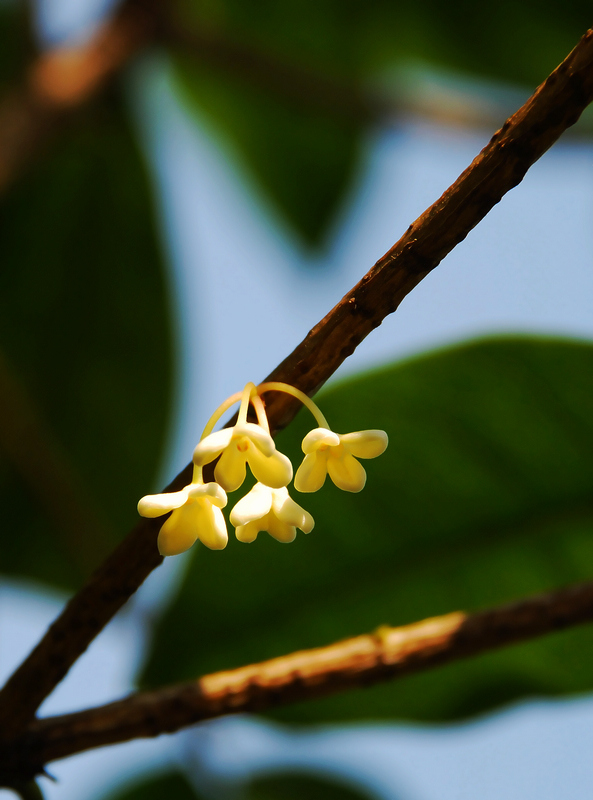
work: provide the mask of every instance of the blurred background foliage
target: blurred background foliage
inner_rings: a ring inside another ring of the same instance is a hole
[[[473,609],[587,577],[591,561],[593,401],[590,389],[593,355],[591,346],[556,340],[488,340],[428,355],[342,384],[322,394],[323,409],[338,431],[377,426],[390,432],[391,446],[384,457],[368,464],[369,481],[363,501],[331,487],[302,501],[315,517],[317,528],[286,549],[262,534],[251,547],[232,541],[224,557],[200,548],[174,602],[156,632],[142,684],[154,685],[322,644],[388,623],[395,625],[461,608]],[[167,271],[159,239],[155,199],[130,123],[119,74],[100,91],[71,110],[20,170],[0,198],[0,489],[5,530],[0,562],[2,573],[74,589],[135,521],[135,501],[152,484],[167,436],[176,363]],[[475,3],[309,0],[288,3],[211,0],[156,4],[135,0],[140,13],[165,15],[146,51],[156,47],[170,55],[182,95],[283,220],[311,247],[320,247],[358,172],[365,137],[388,118],[394,126],[409,111],[481,120],[479,108],[449,109],[408,80],[411,66],[426,65],[449,74],[508,82],[523,92],[535,88],[576,43],[590,23],[590,2]],[[295,721],[403,718],[441,721],[471,714],[524,695],[590,690],[593,646],[589,629],[578,629],[384,686],[283,709],[277,716]],[[25,3],[0,3],[0,86],[6,106],[26,79],[36,50]],[[124,797],[194,796],[182,779],[165,778],[166,786]],[[279,446],[297,460],[305,411],[279,439]],[[492,100],[482,126],[501,123],[509,111]],[[252,798],[288,797],[287,790],[263,785],[250,789]]]
[[[301,772],[287,773],[279,775],[271,774],[255,778],[245,787],[240,795],[241,800],[319,800],[371,800],[372,795],[366,793],[358,787],[318,775],[311,775]],[[175,800],[199,800],[201,796],[180,773],[171,773],[149,781],[139,783],[113,796],[111,800],[161,800],[165,797]]]

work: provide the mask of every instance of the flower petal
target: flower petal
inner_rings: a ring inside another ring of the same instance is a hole
[[[276,449],[275,444],[271,436],[260,426],[254,423],[245,423],[234,426],[233,435],[235,437],[247,436],[256,447],[261,451],[264,456],[270,456]]]
[[[236,527],[245,526],[249,523],[264,517],[269,512],[272,505],[272,490],[268,487],[261,484],[257,483],[248,494],[243,497],[233,508],[230,515],[230,521]]]
[[[302,449],[305,454],[309,454],[313,452],[323,445],[330,447],[336,446],[340,444],[340,439],[339,435],[328,429],[324,428],[317,428],[310,431],[304,438],[302,444]]]
[[[149,518],[159,517],[181,506],[187,501],[188,495],[188,487],[184,487],[181,491],[154,495],[148,495],[140,499],[137,507],[139,515]]]
[[[280,521],[290,526],[296,527],[302,530],[306,533],[310,532],[314,526],[314,521],[311,515],[299,505],[288,495],[288,491],[274,490],[272,506],[274,514]]]
[[[170,556],[179,554],[189,549],[194,543],[198,537],[200,517],[198,504],[194,501],[177,508],[166,521],[160,530],[157,541],[159,552],[164,556]]]
[[[200,507],[199,518],[199,530],[198,537],[203,544],[210,549],[215,550],[220,550],[226,547],[228,540],[228,535],[224,516],[220,508],[214,506],[207,500],[198,501]]]
[[[248,463],[254,475],[258,481],[266,486],[273,488],[280,488],[286,486],[292,478],[293,474],[293,469],[290,460],[283,454],[276,450],[270,456],[266,457],[259,451],[257,447],[250,445],[246,453]]]
[[[266,530],[273,538],[282,543],[289,543],[295,540],[296,536],[296,527],[288,524],[277,518],[274,514],[270,514]]]
[[[193,460],[196,465],[202,466],[212,461],[227,447],[231,440],[233,433],[233,428],[226,428],[211,434],[198,443],[194,451]]]
[[[385,431],[379,430],[368,430],[366,431],[360,431],[342,435],[340,437],[341,442],[345,447],[347,451],[357,458],[374,458],[382,454],[388,446],[388,437]]]
[[[224,508],[227,504],[228,500],[226,492],[224,490],[218,483],[212,482],[205,484],[191,484],[187,487],[189,495],[189,497],[196,498],[202,497],[206,499],[214,505],[220,508]]]
[[[250,543],[254,541],[262,528],[260,526],[260,519],[237,527],[235,531],[236,538],[240,541],[246,543]]]
[[[246,475],[246,452],[239,451],[235,443],[231,442],[222,455],[215,468],[214,475],[216,480],[226,492],[231,492],[239,488],[245,479]]]
[[[329,474],[332,480],[337,487],[343,490],[353,492],[358,492],[362,490],[366,482],[366,472],[360,463],[348,452],[344,452],[341,457],[329,457],[327,466]]]
[[[328,451],[317,452],[306,455],[296,474],[294,482],[294,486],[297,491],[303,493],[309,493],[318,491],[324,484],[327,474]]]

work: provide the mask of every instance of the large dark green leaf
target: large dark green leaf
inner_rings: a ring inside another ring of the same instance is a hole
[[[0,406],[3,410],[0,456],[0,485],[4,532],[0,562],[1,571],[37,578],[64,586],[76,586],[136,518],[134,500],[151,484],[162,447],[168,407],[171,356],[167,300],[150,194],[144,168],[119,100],[110,96],[80,120],[5,196],[0,205],[0,261]]]
[[[593,346],[558,340],[505,339],[483,341],[436,353],[349,381],[323,393],[319,401],[333,428],[340,432],[377,427],[389,431],[390,445],[383,457],[367,462],[368,482],[362,494],[341,493],[331,483],[314,495],[296,495],[317,521],[314,531],[285,547],[263,534],[250,546],[231,541],[225,552],[199,550],[177,600],[163,620],[144,679],[153,684],[179,680],[370,631],[380,624],[401,624],[459,609],[476,609],[592,576],[593,568],[593,392]],[[396,717],[443,719],[474,712],[526,694],[577,691],[592,688],[593,631],[582,628],[398,682],[284,709],[283,718],[309,720]],[[300,440],[310,423],[303,413],[279,438],[278,447],[296,459]]]

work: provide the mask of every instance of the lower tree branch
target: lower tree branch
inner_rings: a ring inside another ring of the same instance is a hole
[[[117,702],[75,713],[35,721],[9,752],[9,762],[21,769],[40,770],[45,763],[89,749],[137,738],[158,736],[204,720],[234,713],[259,711],[400,677],[593,620],[593,581],[472,614],[457,612],[396,628],[384,626],[372,633],[341,641],[328,646],[302,651],[233,670],[207,675],[198,680],[153,691],[137,693]],[[0,762],[0,774],[8,767]]]
[[[409,227],[404,235],[266,379],[290,383],[312,396],[371,331],[396,309],[403,298],[447,255],[509,190],[519,183],[531,165],[556,141],[565,129],[575,123],[593,97],[593,30],[589,30],[570,54],[517,113],[510,118],[451,187]],[[13,739],[24,730],[41,703],[95,637],[162,559],[157,552],[156,538],[163,519],[142,520],[76,596],[0,692],[0,741]],[[272,431],[278,431],[292,420],[299,406],[284,394],[272,394],[266,407]],[[188,466],[168,488],[178,489],[190,480],[190,470]]]

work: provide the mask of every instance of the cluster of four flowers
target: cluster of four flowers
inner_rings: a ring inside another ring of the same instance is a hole
[[[193,454],[193,480],[180,491],[146,496],[138,502],[138,512],[145,517],[158,517],[172,511],[159,532],[158,547],[162,555],[176,555],[188,549],[198,540],[211,549],[223,549],[229,540],[222,510],[228,502],[226,493],[237,490],[245,480],[247,463],[258,483],[232,509],[229,518],[241,542],[253,542],[260,531],[265,531],[282,543],[295,540],[297,528],[308,534],[314,526],[313,517],[290,497],[287,488],[294,474],[290,460],[275,448],[261,395],[269,391],[281,391],[298,398],[313,413],[318,425],[305,436],[302,445],[305,456],[295,475],[294,488],[301,493],[315,492],[322,487],[328,474],[337,487],[350,492],[359,492],[365,485],[367,474],[357,458],[373,458],[384,452],[388,444],[387,434],[380,430],[368,430],[341,435],[332,431],[320,410],[303,392],[287,384],[271,381],[257,386],[249,382],[243,392],[230,396],[212,415]],[[223,413],[241,400],[237,422],[234,427],[211,432]],[[218,458],[214,472],[215,482],[203,483],[203,467]],[[246,421],[250,404],[256,413],[258,424]]]

